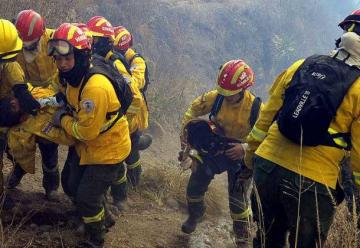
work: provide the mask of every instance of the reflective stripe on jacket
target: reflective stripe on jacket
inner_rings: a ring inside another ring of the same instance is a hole
[[[80,141],[75,146],[80,158],[80,164],[116,164],[124,160],[130,152],[131,144],[129,133],[128,124],[125,116],[121,117],[107,132],[100,133],[107,124],[113,120],[107,120],[107,113],[117,111],[121,106],[111,82],[105,76],[96,74],[90,77],[83,89],[80,102],[78,102],[78,97],[80,86],[76,88],[68,84],[66,91],[66,95],[68,103],[74,111],[73,117],[67,116],[63,117],[61,123],[66,132]]]

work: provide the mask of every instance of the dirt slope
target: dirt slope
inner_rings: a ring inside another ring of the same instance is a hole
[[[209,208],[206,218],[200,225],[198,230],[192,235],[181,234],[180,226],[186,215],[184,200],[185,189],[188,173],[183,173],[174,166],[176,164],[171,153],[167,152],[164,148],[155,149],[163,144],[162,140],[157,140],[150,151],[143,152],[144,168],[143,182],[137,190],[132,189],[129,196],[128,209],[122,213],[111,207],[117,221],[116,225],[110,229],[106,237],[106,247],[137,247],[141,248],[154,247],[234,247],[230,235],[231,226],[230,217],[226,211],[226,201],[222,203],[216,202],[216,198],[226,195],[226,186],[223,181],[227,177],[218,177],[214,181],[210,191],[214,193],[214,198],[208,197]],[[62,192],[60,187],[57,201],[51,202],[45,200],[41,185],[42,175],[38,158],[36,175],[26,175],[21,183],[16,189],[9,192],[16,200],[17,206],[15,210],[10,213],[3,213],[4,219],[4,234],[1,247],[73,247],[79,239],[74,227],[71,212],[73,208],[71,202]],[[63,146],[60,150],[60,165],[65,159],[66,150]],[[7,161],[5,171],[7,175],[11,170],[11,164]],[[171,144],[164,147],[170,148]]]

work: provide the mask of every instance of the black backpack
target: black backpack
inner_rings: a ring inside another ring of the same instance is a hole
[[[255,97],[251,108],[249,122],[250,127],[252,128],[257,120],[262,102],[261,98],[259,97]],[[209,120],[212,121],[216,116],[220,110],[225,96],[218,94],[215,100],[209,115]],[[243,97],[244,92],[240,92],[241,96],[242,99]]]
[[[131,68],[131,65],[134,59],[139,57],[143,59],[145,63],[145,84],[143,89],[141,89],[141,91],[143,94],[143,95],[145,99],[145,94],[147,90],[149,85],[151,84],[150,79],[149,71],[148,66],[146,62],[146,61],[143,56],[138,53],[134,53],[136,54],[129,60],[128,64]],[[146,102],[146,99],[145,100]]]
[[[337,59],[323,55],[313,55],[305,60],[295,73],[289,84],[289,87],[285,90],[285,94],[283,104],[277,115],[277,121],[280,132],[290,140],[297,144],[301,144],[308,146],[326,145],[341,148],[350,149],[351,145],[349,133],[342,133],[330,134],[328,129],[332,120],[334,119],[336,112],[348,90],[353,83],[360,75],[360,71],[357,67],[352,67]],[[334,142],[334,138],[342,138],[347,144],[340,145]]]
[[[106,116],[109,121],[112,116],[118,114],[117,118],[115,119],[109,127],[101,132],[102,133],[108,130],[124,115],[125,115],[127,110],[131,104],[133,99],[133,94],[130,87],[124,78],[113,66],[106,62],[104,58],[97,55],[93,55],[92,64],[84,78],[84,82],[81,86],[79,90],[78,101],[81,102],[81,94],[84,87],[91,76],[95,74],[101,74],[107,77],[113,86],[119,101],[120,101],[121,107],[117,110],[112,112],[108,112]]]

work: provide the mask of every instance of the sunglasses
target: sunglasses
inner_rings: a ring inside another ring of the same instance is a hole
[[[56,39],[52,39],[54,40],[49,40],[47,50],[47,55],[50,56],[58,55],[65,56],[71,54],[73,51],[73,47],[68,41],[64,40]]]

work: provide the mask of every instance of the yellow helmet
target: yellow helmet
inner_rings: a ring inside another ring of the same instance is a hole
[[[15,26],[9,21],[4,19],[0,19],[0,62],[3,62],[9,60],[14,59],[21,50],[23,44],[21,39],[19,38],[17,30]]]

